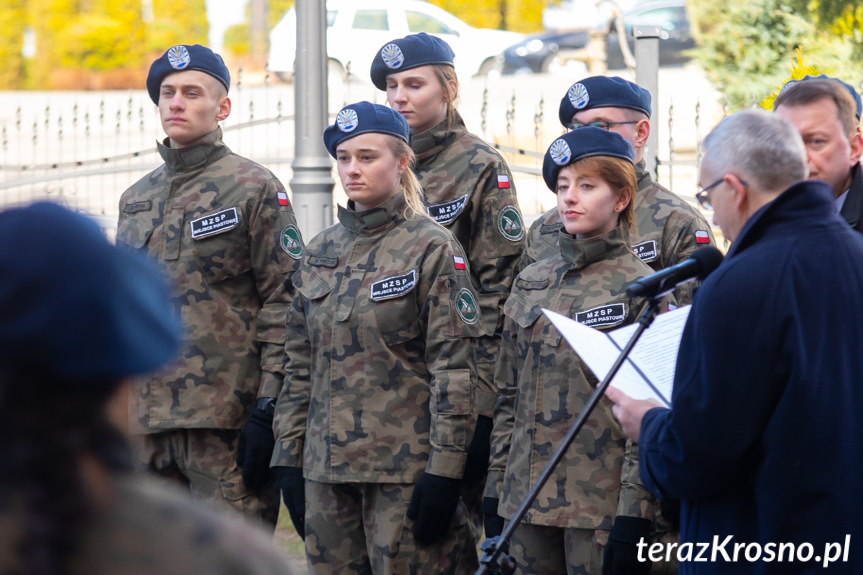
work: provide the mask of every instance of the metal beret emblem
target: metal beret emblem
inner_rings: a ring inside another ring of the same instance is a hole
[[[567,93],[569,99],[575,109],[583,109],[588,103],[590,98],[586,88],[580,83],[576,83],[571,86]]]
[[[551,146],[549,152],[551,157],[555,164],[561,166],[565,165],[570,161],[571,155],[571,150],[566,141],[561,138],[555,141]]]
[[[404,63],[405,59],[402,51],[398,45],[392,43],[382,47],[381,54],[384,64],[391,69],[396,69],[401,67]]]
[[[186,47],[182,45],[178,45],[169,49],[168,54],[168,61],[172,68],[177,70],[181,70],[187,67],[190,62],[190,56]]]
[[[347,133],[356,129],[358,125],[358,117],[357,112],[353,109],[348,108],[342,110],[337,114],[336,123],[340,130]]]

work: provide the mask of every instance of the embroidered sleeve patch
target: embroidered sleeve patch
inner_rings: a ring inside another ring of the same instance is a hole
[[[576,321],[584,325],[591,327],[606,327],[616,325],[624,321],[626,317],[626,307],[624,303],[613,303],[576,313]]]
[[[456,313],[465,324],[472,325],[478,322],[479,316],[479,309],[475,298],[472,292],[466,288],[462,288],[458,293],[456,300]]]
[[[710,243],[710,239],[708,231],[704,230],[698,230],[695,232],[696,244],[706,244]]]
[[[198,239],[227,231],[235,227],[239,224],[239,216],[236,206],[190,221],[192,239]]]
[[[427,210],[429,215],[438,223],[442,225],[447,225],[453,222],[463,210],[467,202],[468,196],[466,193],[464,196],[448,202],[428,206]]]
[[[292,259],[299,259],[302,257],[303,249],[299,231],[297,227],[293,225],[288,225],[280,232],[280,246]]]
[[[497,178],[498,182],[498,189],[505,189],[511,187],[510,182],[508,175],[504,174],[498,174]]]
[[[454,255],[453,257],[455,269],[460,270],[466,270],[467,268],[465,260],[463,256]]]
[[[412,270],[406,274],[391,277],[372,283],[370,290],[370,299],[374,301],[379,301],[399,297],[411,291],[416,286],[416,271]]]
[[[506,206],[500,212],[498,218],[498,227],[500,232],[507,240],[515,242],[520,240],[524,237],[525,231],[520,212],[515,206]]]
[[[644,262],[648,262],[657,258],[656,241],[654,240],[650,240],[632,246],[634,253]]]

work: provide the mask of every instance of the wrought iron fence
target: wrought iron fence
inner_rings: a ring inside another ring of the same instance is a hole
[[[121,92],[0,92],[0,207],[49,198],[95,215],[110,229],[116,220],[119,197],[126,188],[161,163],[154,143],[163,137],[157,110],[144,90]],[[542,156],[548,144],[563,131],[556,118],[558,101],[571,82],[564,78],[521,76],[463,80],[458,106],[469,128],[503,151],[514,173],[520,202],[528,219],[555,204],[541,180]],[[293,153],[293,85],[265,82],[255,86],[242,84],[242,71],[231,93],[233,108],[230,117],[222,123],[226,143],[236,152],[269,167],[287,186],[290,182]],[[660,90],[670,90],[669,98],[660,100],[659,126],[658,174],[660,182],[691,201],[700,155],[698,147],[704,126],[709,129],[715,121],[715,112],[705,123],[702,102],[696,93],[693,110],[683,109],[676,86],[664,87],[660,76]],[[346,103],[363,99],[384,103],[384,95],[367,83],[344,77],[331,79],[330,110],[334,112]],[[337,185],[337,202],[344,199]]]

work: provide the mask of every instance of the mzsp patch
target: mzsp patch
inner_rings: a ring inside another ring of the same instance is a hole
[[[521,215],[518,209],[514,206],[506,206],[500,212],[498,216],[498,228],[500,232],[507,240],[515,242],[520,240],[524,237],[525,231]]]
[[[616,325],[623,322],[626,317],[626,307],[624,303],[614,303],[601,306],[584,311],[576,313],[575,321],[590,327],[607,327]]]
[[[293,225],[287,225],[280,233],[279,244],[283,250],[293,259],[301,259],[303,252],[303,250],[300,233],[297,227]]]
[[[197,240],[198,239],[227,231],[236,227],[239,223],[239,215],[236,207],[232,207],[191,221],[190,223],[192,238]]]
[[[453,222],[463,210],[467,203],[468,194],[451,201],[439,204],[428,206],[427,211],[429,215],[438,223],[442,225],[447,225]]]
[[[632,246],[633,252],[644,262],[652,261],[658,257],[655,240],[649,240]]]
[[[475,298],[472,292],[466,288],[462,288],[458,293],[456,299],[456,310],[457,314],[462,321],[469,325],[477,324],[479,317],[479,309]]]
[[[380,301],[399,297],[411,291],[416,286],[416,271],[413,270],[405,274],[391,277],[372,283],[370,289],[370,299],[374,301]]]

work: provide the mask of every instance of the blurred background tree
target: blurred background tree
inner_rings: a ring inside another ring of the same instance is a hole
[[[526,33],[535,32],[542,30],[542,10],[548,2],[540,2],[528,0],[474,0],[468,3],[461,0],[428,0],[432,3],[448,11],[474,27],[500,29]]]
[[[0,0],[0,14],[4,15],[0,23],[0,61],[4,62],[0,70],[0,90],[20,89],[24,87],[25,69],[25,62],[23,53],[24,47],[24,31],[26,27],[26,0]]]
[[[757,104],[783,84],[792,75],[799,48],[807,67],[816,73],[825,73],[847,81],[859,90],[863,79],[860,63],[863,44],[863,10],[856,0],[727,0],[720,4],[711,0],[688,0],[687,8],[697,43],[695,54],[708,76],[727,97],[731,111]]]

